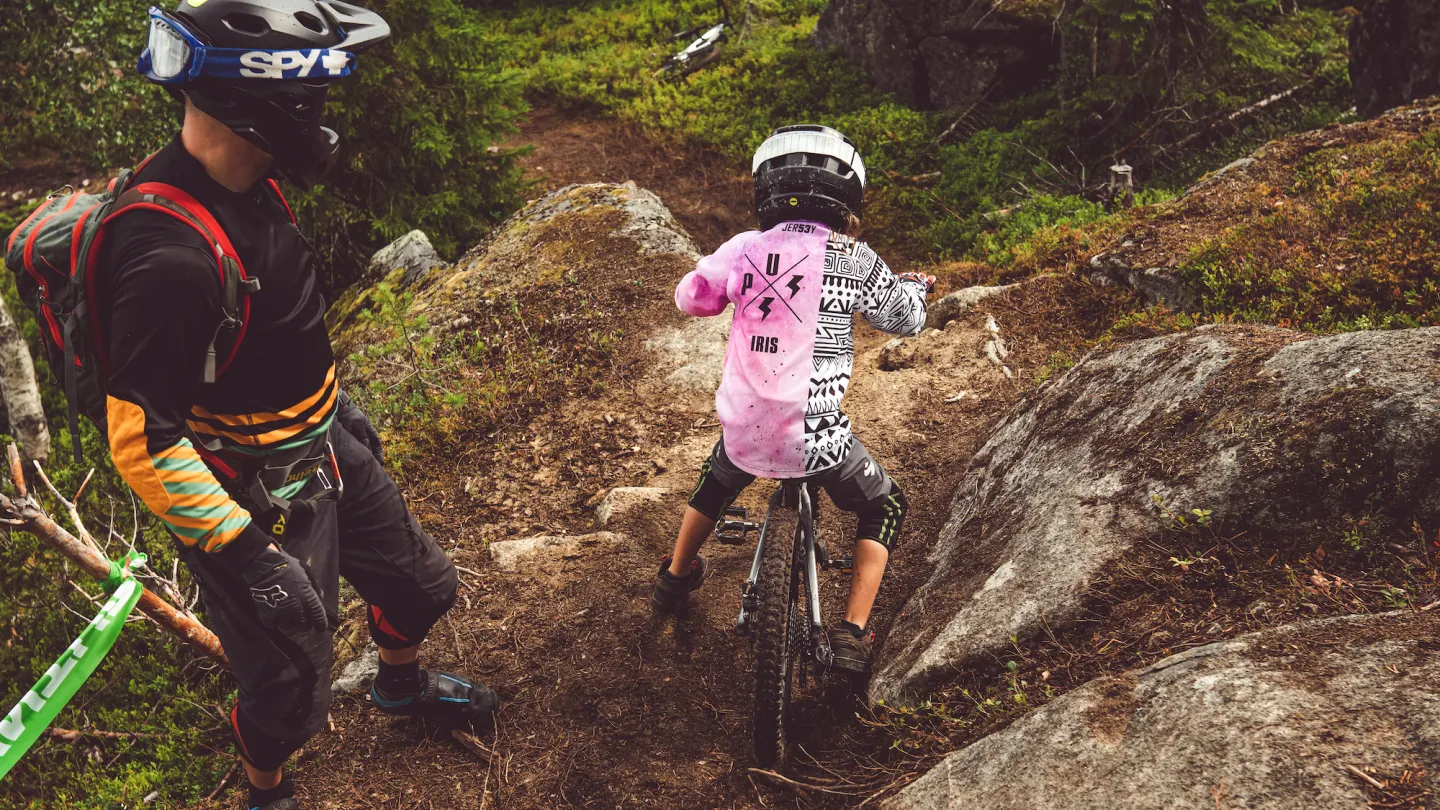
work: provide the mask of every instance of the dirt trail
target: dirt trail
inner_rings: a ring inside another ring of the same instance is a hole
[[[827,772],[845,773],[867,788],[852,795],[798,794],[750,772],[751,657],[745,643],[733,633],[739,590],[753,547],[706,546],[715,574],[679,619],[656,618],[646,602],[659,557],[668,551],[700,462],[718,436],[710,393],[670,391],[648,369],[655,355],[636,347],[633,362],[619,364],[604,398],[560,402],[527,424],[510,426],[480,442],[450,447],[425,479],[411,482],[407,493],[419,517],[462,566],[461,602],[433,631],[423,653],[427,664],[473,673],[499,689],[507,701],[484,757],[445,741],[430,742],[415,724],[376,716],[362,695],[337,699],[332,729],[308,745],[299,761],[298,781],[304,806],[320,808],[528,808],[583,807],[743,808],[854,805],[917,765],[889,760],[875,734],[856,718],[858,705],[840,695],[806,692],[799,698],[801,756],[790,771],[796,778],[829,779]],[[984,357],[986,312],[1018,327],[1011,335],[1011,365],[1024,379],[1048,356],[1044,308],[1057,303],[1037,292],[1032,303],[1017,295],[917,338],[882,371],[885,336],[859,324],[855,373],[847,406],[859,436],[908,491],[913,507],[873,622],[882,635],[898,606],[924,575],[926,553],[943,521],[959,473],[989,426],[1017,399],[1020,386]],[[577,181],[633,179],[659,193],[707,249],[749,224],[747,188],[722,172],[723,160],[699,152],[671,156],[606,122],[569,118],[542,108],[524,134],[538,144],[531,161],[549,187]],[[594,507],[608,487],[661,486],[669,492],[657,505],[617,520],[618,538],[518,572],[500,571],[487,553],[488,543],[543,534],[583,535],[595,531]],[[681,322],[667,291],[647,298],[635,320],[658,329]],[[853,524],[826,503],[822,530],[837,549],[848,550]],[[821,578],[827,613],[833,616],[848,582],[836,573]],[[773,485],[760,481],[740,501],[760,515]],[[709,177],[674,171],[674,165],[713,167]],[[352,605],[351,627],[359,627],[359,608]]]

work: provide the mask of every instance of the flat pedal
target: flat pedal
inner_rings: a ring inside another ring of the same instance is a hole
[[[745,507],[732,507],[727,508],[715,527],[714,534],[717,541],[723,544],[734,545],[741,545],[747,541],[749,533],[753,531],[758,531],[759,525],[748,520],[748,511]]]
[[[843,573],[851,573],[853,570],[853,559],[850,555],[826,560],[821,567],[825,570],[837,570]]]

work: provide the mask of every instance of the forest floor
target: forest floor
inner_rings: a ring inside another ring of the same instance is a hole
[[[506,702],[483,753],[427,736],[418,725],[377,715],[363,694],[337,698],[330,729],[305,747],[296,768],[303,806],[321,808],[526,808],[585,807],[739,808],[857,806],[914,778],[927,762],[889,751],[889,736],[843,688],[808,689],[797,698],[799,752],[787,777],[829,786],[803,789],[751,770],[751,660],[746,643],[733,632],[740,587],[754,547],[707,546],[713,576],[680,618],[657,618],[647,604],[658,561],[668,551],[700,463],[719,435],[711,394],[677,395],[652,377],[642,335],[633,335],[602,398],[553,401],[532,420],[505,426],[482,443],[444,443],[407,468],[407,495],[421,523],[451,551],[463,578],[460,601],[434,631],[424,649],[425,664],[469,673],[498,688]],[[959,477],[979,441],[1043,368],[1053,349],[1080,342],[1075,304],[1061,282],[1041,281],[977,308],[968,316],[913,341],[913,354],[880,367],[887,336],[858,325],[855,371],[847,406],[859,437],[907,491],[912,507],[871,624],[882,634],[898,608],[926,574],[926,555],[943,523]],[[536,194],[574,182],[631,181],[658,194],[705,251],[752,225],[747,172],[710,153],[662,148],[610,121],[538,106],[518,140],[536,146],[525,162],[537,180]],[[520,572],[499,570],[486,549],[491,542],[542,535],[586,536],[596,530],[595,506],[610,487],[657,486],[667,493],[655,507],[617,522],[615,537],[594,536],[575,554]],[[670,278],[646,295],[628,320],[654,332],[683,322],[670,300]],[[1013,380],[983,356],[986,317],[995,317],[1010,348]],[[839,551],[848,550],[853,522],[829,507],[822,530]],[[841,574],[821,578],[827,613],[833,616],[848,585]],[[762,481],[747,490],[740,503],[760,515],[773,485]],[[363,643],[359,605],[353,605],[347,631]],[[955,280],[942,278],[938,296]]]

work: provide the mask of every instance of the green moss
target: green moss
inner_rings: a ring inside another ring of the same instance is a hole
[[[1293,186],[1275,195],[1272,213],[1198,244],[1181,268],[1185,278],[1202,292],[1207,315],[1330,331],[1440,324],[1440,282],[1434,270],[1440,263],[1440,152],[1440,132],[1414,139],[1394,138],[1358,146],[1322,149],[1307,157],[1296,170]]]

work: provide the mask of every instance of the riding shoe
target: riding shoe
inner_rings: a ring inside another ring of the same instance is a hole
[[[700,588],[708,574],[708,568],[704,558],[697,555],[692,562],[689,574],[684,577],[676,577],[668,573],[672,558],[667,555],[661,562],[651,600],[652,607],[656,612],[668,614],[676,612],[686,601],[690,593]]]
[[[424,684],[417,694],[402,696],[386,694],[376,686],[372,686],[371,695],[376,706],[382,711],[393,715],[422,717],[449,727],[462,727],[473,724],[482,725],[489,722],[499,705],[499,697],[489,688],[456,674],[433,670],[421,670],[421,678]]]
[[[875,634],[868,630],[857,636],[845,627],[836,627],[829,630],[829,639],[833,657],[832,668],[858,676],[869,676],[872,668],[872,651]]]

